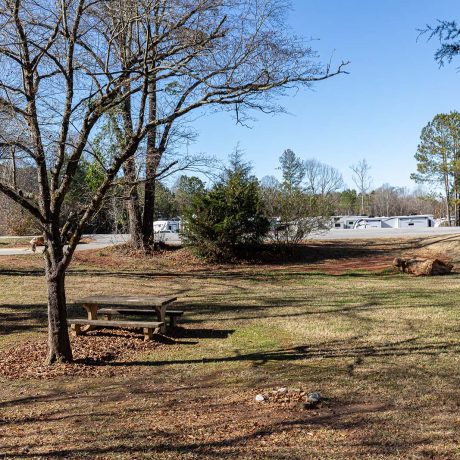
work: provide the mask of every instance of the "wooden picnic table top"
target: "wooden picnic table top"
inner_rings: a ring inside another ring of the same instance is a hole
[[[177,297],[171,296],[147,296],[143,295],[139,296],[124,296],[102,295],[96,295],[83,298],[76,301],[75,303],[85,305],[110,306],[121,306],[128,307],[132,306],[134,307],[143,306],[160,307],[171,303],[178,299]]]

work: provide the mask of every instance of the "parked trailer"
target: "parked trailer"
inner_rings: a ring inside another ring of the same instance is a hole
[[[364,218],[366,218],[369,216],[333,216],[332,219],[332,228],[341,229],[350,229],[354,228],[356,222]]]
[[[357,229],[374,228],[425,228],[438,226],[432,215],[414,215],[412,216],[403,216],[381,217],[364,217],[356,221],[353,228]]]
[[[181,221],[179,220],[157,220],[159,221],[155,221],[153,225],[154,229],[154,233],[169,232],[175,233],[179,233],[181,228]]]

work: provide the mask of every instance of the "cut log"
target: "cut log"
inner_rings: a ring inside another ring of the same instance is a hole
[[[406,259],[402,258],[395,258],[393,262],[394,266],[398,267],[401,272],[411,274],[417,276],[428,276],[445,275],[451,273],[453,265],[445,262],[439,259],[433,259],[411,258]]]

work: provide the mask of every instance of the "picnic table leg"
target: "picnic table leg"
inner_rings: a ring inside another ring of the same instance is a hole
[[[88,319],[91,320],[96,320],[98,315],[97,310],[98,312],[98,305],[90,304],[84,304],[83,306],[86,310],[88,315]],[[95,329],[95,326],[90,325],[86,325],[81,327],[82,332],[87,332],[91,331]]]
[[[72,330],[74,335],[77,336],[81,335],[81,325],[79,324],[71,324],[71,330]]]
[[[144,341],[148,341],[153,339],[153,329],[151,328],[143,328],[144,337]]]
[[[163,324],[160,328],[160,333],[163,334],[166,332],[166,307],[165,305],[163,306],[156,307],[157,316],[159,321],[163,323]]]

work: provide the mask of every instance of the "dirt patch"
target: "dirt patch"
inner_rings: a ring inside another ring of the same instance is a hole
[[[278,253],[269,245],[260,249],[259,260],[224,264],[208,263],[197,257],[187,248],[163,250],[147,256],[143,252],[133,251],[127,244],[96,250],[82,251],[75,253],[69,273],[80,273],[88,270],[110,272],[114,274],[128,272],[140,272],[159,275],[192,274],[205,274],[211,276],[216,273],[229,273],[237,271],[241,273],[284,271],[320,272],[333,275],[340,275],[353,272],[396,273],[392,266],[392,262],[395,257],[434,257],[454,264],[454,270],[460,266],[460,236],[455,235],[446,237],[406,239],[355,240],[321,241],[309,242]],[[43,273],[42,254],[35,255],[0,257],[0,270],[16,272],[27,269],[35,271],[28,274]]]
[[[141,251],[135,251],[128,245],[123,244],[98,250],[92,250],[77,252],[75,253],[72,266],[77,267],[85,266],[96,267],[104,267],[110,270],[118,269],[131,270],[149,270],[160,269],[180,271],[185,271],[202,270],[210,265],[196,257],[186,248],[157,251],[151,255],[147,255]]]
[[[380,255],[376,256],[341,260],[339,264],[336,260],[325,260],[315,265],[314,269],[323,272],[327,274],[338,275],[361,271],[368,272],[385,272],[389,271],[392,273],[397,271],[392,268],[392,262],[394,258],[391,256]]]
[[[71,336],[71,344],[74,358],[74,362],[70,364],[56,364],[50,367],[44,364],[47,351],[47,343],[46,339],[38,340],[29,340],[20,345],[0,352],[0,375],[8,379],[52,379],[59,376],[77,376],[86,377],[103,375],[108,376],[130,372],[120,367],[109,365],[114,362],[126,362],[137,358],[146,352],[167,346],[157,341],[144,341],[141,335],[131,331],[107,329],[101,329],[76,337]]]
[[[209,273],[227,271],[250,271],[293,270],[320,271],[331,274],[340,274],[350,271],[361,270],[377,272],[390,268],[393,259],[401,253],[401,248],[397,241],[393,244],[374,242],[350,241],[340,242],[319,242],[303,244],[281,251],[271,245],[260,248],[257,260],[242,260],[237,263],[218,264],[214,263],[209,263],[197,257],[188,249],[184,248],[160,251],[150,255],[131,250],[126,244],[97,251],[87,251],[76,253],[74,260],[73,267],[104,267],[112,269],[160,271],[164,273],[196,273],[205,271]]]
[[[252,402],[250,392],[234,388],[214,388],[197,380],[191,385],[179,385],[170,384],[165,387],[153,384],[148,380],[142,380],[142,385],[138,382],[112,382],[101,392],[93,390],[89,397],[87,389],[76,388],[69,394],[50,395],[44,394],[33,396],[38,402],[32,413],[28,407],[12,401],[6,409],[4,421],[9,430],[2,450],[12,456],[47,458],[108,458],[211,459],[219,458],[240,459],[375,458],[362,443],[363,439],[372,437],[372,418],[383,412],[380,407],[363,404],[359,406],[342,401],[338,407],[307,411],[262,405]],[[78,406],[69,402],[78,395]],[[313,456],[314,451],[323,454]],[[65,417],[61,411],[66,408]],[[363,455],[357,455],[359,449]]]

